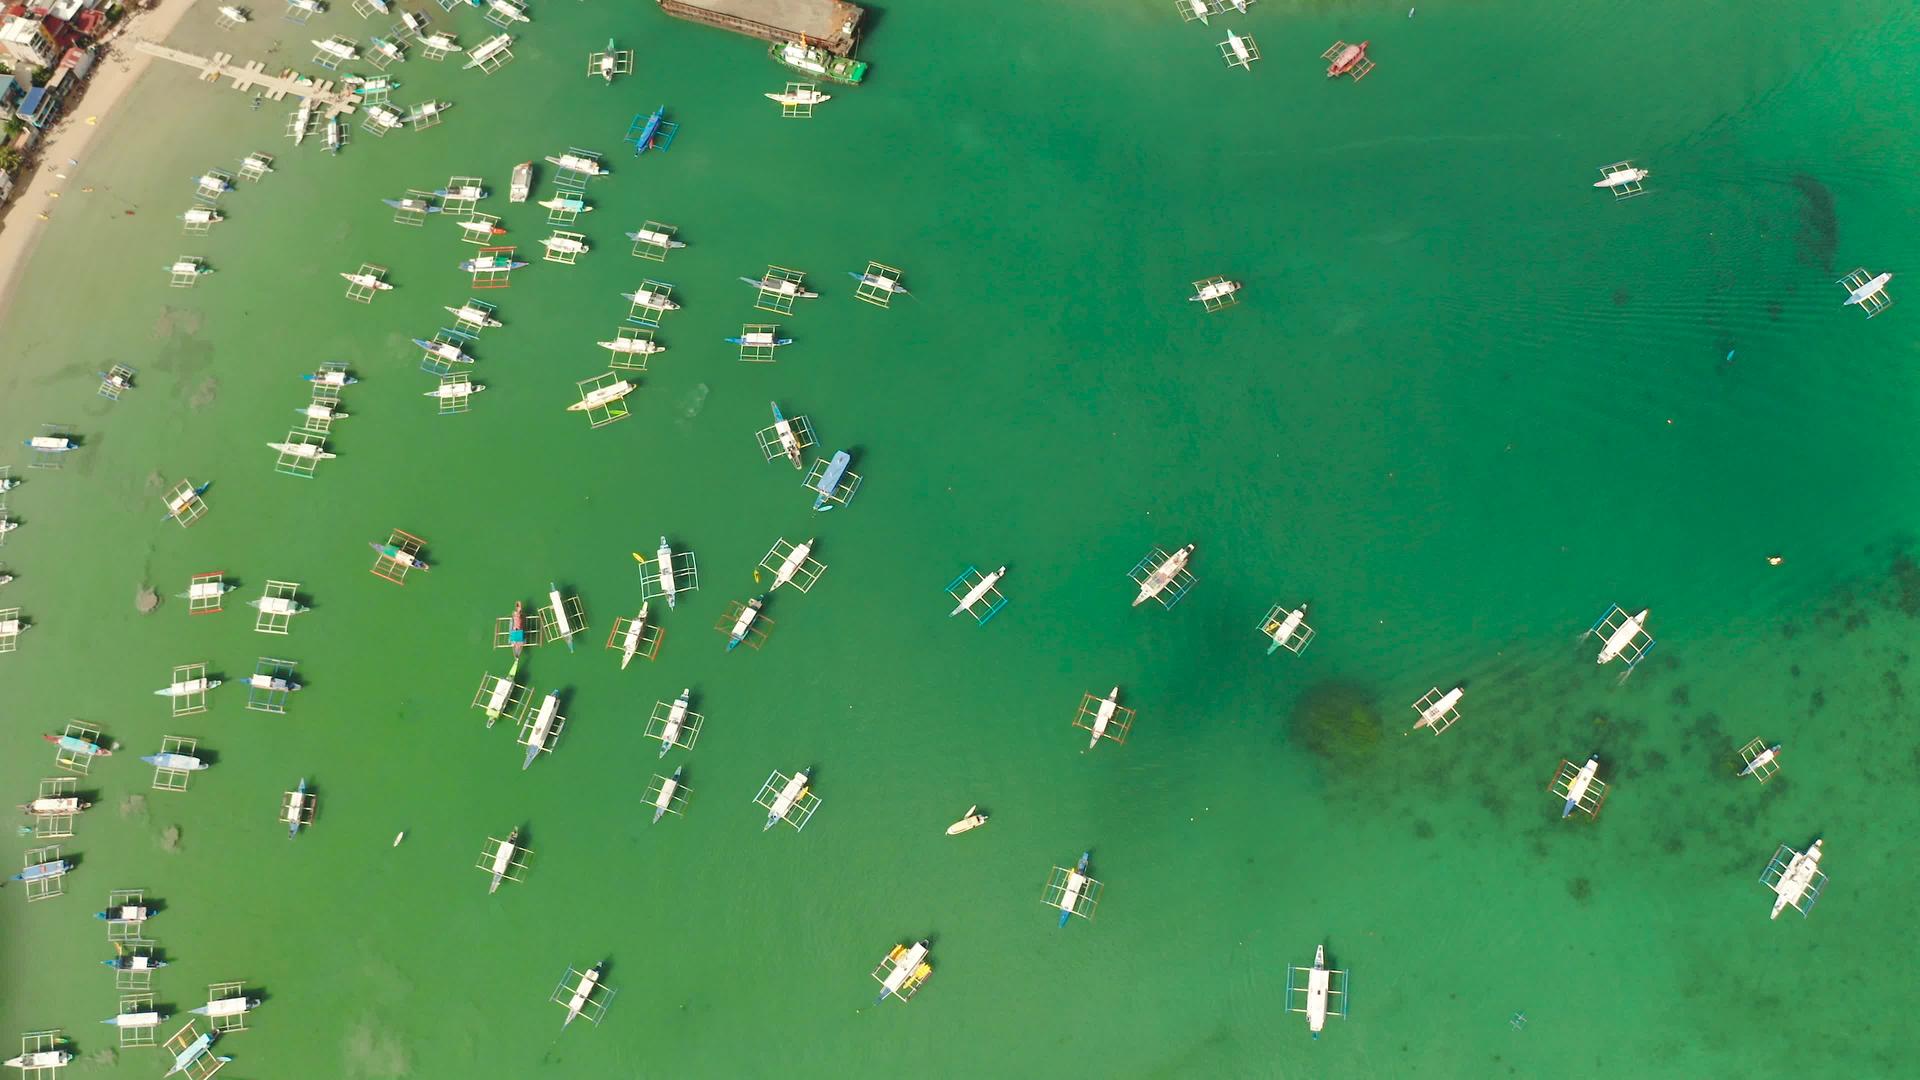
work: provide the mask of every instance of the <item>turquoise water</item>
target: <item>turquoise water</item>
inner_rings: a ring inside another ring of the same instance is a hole
[[[31,906],[5,891],[0,1033],[62,1026],[96,1060],[115,1004],[97,910],[116,887],[160,899],[158,1002],[182,1013],[215,981],[243,980],[267,997],[250,1030],[222,1039],[230,1076],[993,1075],[1893,1075],[1910,986],[1908,827],[1907,641],[1920,604],[1904,427],[1914,393],[1903,305],[1867,323],[1830,283],[1858,264],[1904,274],[1915,146],[1893,87],[1920,29],[1904,6],[1654,5],[1285,5],[1187,27],[1163,4],[890,6],[868,37],[873,79],[797,123],[759,96],[786,81],[754,43],[632,8],[542,7],[497,76],[408,62],[399,99],[456,101],[443,127],[355,141],[337,160],[280,138],[285,112],[156,68],[74,175],[3,329],[0,428],[71,423],[86,448],[11,493],[4,600],[36,625],[0,663],[12,746],[0,779],[24,801],[52,767],[35,734],[84,718],[122,746],[92,772],[67,896]],[[469,291],[450,223],[398,227],[379,198],[481,174],[523,254],[550,230],[537,209],[503,204],[509,167],[575,145],[607,153],[578,267],[534,263],[497,295]],[[564,694],[567,731],[534,767],[468,704],[484,672],[504,672],[491,621],[553,580],[585,601],[580,651],[535,651],[526,681]],[[680,300],[626,421],[595,432],[566,411],[643,276],[674,282]],[[702,587],[668,615],[661,658],[622,673],[601,642],[640,602],[634,563],[666,531],[698,555]],[[410,345],[471,294],[499,304],[505,327],[480,336],[473,412],[436,417]],[[852,453],[867,482],[850,508],[817,516],[792,469],[760,460],[770,398]],[[775,593],[766,648],[727,654],[713,627],[774,540],[811,537],[829,570],[810,594]],[[152,693],[181,662],[243,680],[259,655],[294,658],[306,684],[283,719],[248,711],[230,684],[204,716],[173,720]],[[359,374],[314,481],[274,475],[270,451],[307,397],[298,375],[338,358]],[[823,295],[780,322],[797,341],[773,366],[739,364],[723,339],[761,316],[737,276],[800,267]],[[174,44],[300,65],[310,37],[370,32],[348,9],[295,29],[269,17],[229,35],[192,16]],[[1812,918],[1768,924],[1758,875],[1776,846],[1819,836],[1834,880]],[[1285,970],[1321,944],[1352,977],[1353,1011],[1316,1043],[1284,1008]],[[1651,608],[1659,649],[1624,686],[1576,638],[1609,603]],[[209,238],[179,236],[189,177],[258,149],[278,154],[276,174],[229,196]],[[1150,548],[1196,542],[1197,587],[1173,610],[1129,609],[1126,570]],[[824,802],[805,832],[762,832],[752,797],[769,772],[807,767]],[[602,1027],[561,1031],[549,994],[565,968],[605,960],[616,996]],[[874,1006],[868,971],[895,942],[931,936],[936,974],[910,1006]],[[1306,746],[1303,700],[1371,699],[1374,732],[1331,759]],[[1597,822],[1561,821],[1545,786],[1559,761],[1593,752],[1612,791]],[[1038,901],[1049,868],[1092,849],[1099,914],[1062,931]],[[140,761],[167,734],[196,736],[217,762],[183,794],[151,791]],[[946,617],[945,581],[1006,563],[1009,606],[984,629]],[[1127,744],[1085,752],[1075,704],[1118,683],[1139,715]],[[140,585],[170,596],[208,569],[240,582],[221,616],[134,612]],[[298,581],[315,608],[283,639],[254,635],[245,604],[270,577]],[[696,749],[656,759],[645,718],[686,686],[709,721]],[[1253,626],[1271,604],[1306,602],[1319,636],[1301,657],[1268,656]],[[364,573],[393,527],[425,536],[434,570],[397,589]],[[487,896],[474,859],[516,824],[534,853],[526,882]],[[872,258],[902,268],[913,295],[884,312],[853,301],[846,273]],[[670,152],[632,159],[617,142],[632,115],[664,103],[683,129]],[[1464,720],[1444,737],[1402,736],[1421,693],[1465,684]],[[187,531],[159,520],[161,491],[182,477],[211,481],[208,516]],[[1731,778],[1733,750],[1753,737],[1786,743],[1784,773],[1764,787]],[[278,795],[305,775],[319,794],[316,827],[291,843],[273,820]],[[684,818],[648,825],[643,789],[680,763],[693,794]],[[1334,39],[1371,39],[1378,71],[1330,84],[1316,56]],[[668,221],[690,245],[662,265],[630,259],[621,231]],[[1647,197],[1617,203],[1586,185],[1622,156],[1653,168]],[[608,88],[582,70],[610,32],[640,53],[637,74]],[[1247,302],[1211,318],[1181,298],[1216,272],[1248,282]],[[1266,58],[1243,75],[1214,55],[1227,25],[1255,35]],[[115,405],[94,397],[95,371],[116,360],[140,368],[140,388]],[[396,291],[350,305],[337,273],[385,264]],[[217,271],[191,292],[166,290],[161,266],[200,253]],[[160,1070],[158,1051],[125,1050],[107,1076]],[[993,823],[957,840],[940,831],[977,802]],[[492,30],[465,10],[448,17],[468,45]]]

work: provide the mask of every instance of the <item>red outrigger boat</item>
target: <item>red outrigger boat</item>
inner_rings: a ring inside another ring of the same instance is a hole
[[[1329,61],[1327,76],[1334,79],[1350,73],[1355,80],[1363,78],[1376,66],[1366,55],[1370,42],[1364,41],[1356,45],[1337,40],[1321,57]]]

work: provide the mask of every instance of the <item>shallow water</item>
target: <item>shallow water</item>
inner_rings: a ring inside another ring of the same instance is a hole
[[[927,1075],[1891,1075],[1911,1009],[1907,777],[1920,760],[1903,697],[1920,591],[1904,433],[1915,390],[1905,307],[1866,322],[1831,282],[1856,265],[1904,272],[1916,143],[1889,83],[1920,48],[1920,19],[1902,5],[1425,4],[1411,21],[1395,5],[1268,4],[1202,30],[1157,4],[1035,6],[893,4],[871,34],[872,81],[793,123],[758,96],[786,80],[752,42],[665,19],[650,7],[538,6],[509,66],[490,78],[409,61],[399,100],[454,99],[443,127],[355,141],[337,160],[280,138],[287,111],[157,68],[77,172],[1,333],[0,430],[71,423],[86,448],[11,493],[5,594],[36,626],[0,664],[10,739],[0,778],[24,802],[52,762],[35,734],[83,717],[123,747],[93,771],[67,897],[31,906],[0,892],[0,1032],[62,1026],[95,1056],[115,1003],[97,911],[112,888],[144,887],[160,901],[158,1002],[183,1013],[211,982],[241,979],[268,998],[250,1030],[222,1040],[231,1076],[876,1075],[912,1062]],[[450,224],[399,227],[379,198],[481,174],[523,254],[550,230],[538,209],[503,202],[510,165],[576,144],[608,153],[580,266],[533,265],[493,296],[468,289]],[[525,680],[566,699],[559,748],[523,773],[511,732],[467,706],[483,672],[504,672],[490,621],[556,581],[585,600],[580,650],[538,649]],[[596,432],[566,411],[642,277],[672,281],[680,300],[626,421]],[[667,532],[698,555],[702,586],[668,615],[660,660],[619,673],[605,633],[640,602],[633,560]],[[775,593],[767,648],[726,654],[712,628],[774,539],[811,537],[829,569],[811,594]],[[410,345],[471,294],[499,304],[506,326],[480,336],[473,412],[436,417]],[[853,454],[867,484],[847,510],[816,516],[794,471],[759,457],[769,398]],[[304,683],[285,718],[245,711],[243,687],[220,687],[206,715],[174,720],[151,691],[194,660],[237,682],[262,654],[296,659]],[[338,358],[359,374],[314,481],[276,476],[268,450],[307,399],[299,374]],[[761,317],[737,276],[798,266],[824,295],[781,322],[797,341],[773,366],[739,364],[722,339]],[[296,29],[271,17],[228,35],[193,17],[175,44],[302,64],[310,37],[371,32],[348,8]],[[1776,846],[1819,837],[1834,881],[1812,917],[1769,924],[1758,875]],[[1353,1014],[1315,1043],[1284,1009],[1285,972],[1321,943],[1352,976]],[[1625,685],[1576,638],[1609,603],[1651,607],[1659,648]],[[259,149],[278,154],[276,174],[229,196],[209,238],[179,236],[191,176]],[[1126,570],[1150,548],[1193,541],[1199,585],[1173,611],[1129,610]],[[1300,702],[1328,689],[1374,703],[1376,736],[1331,759],[1306,749]],[[1049,867],[1089,849],[1105,892],[1095,919],[1061,931],[1038,901]],[[603,960],[617,995],[602,1027],[561,1032],[548,995],[566,967]],[[805,832],[762,832],[751,798],[769,771],[805,767],[824,803]],[[938,973],[910,1007],[874,1007],[868,971],[893,943],[926,935]],[[1561,821],[1545,786],[1559,761],[1593,752],[1612,788],[1598,822]],[[169,734],[194,735],[218,762],[184,794],[150,791],[143,756]],[[1005,563],[1010,604],[984,630],[946,616],[945,581]],[[1126,745],[1083,753],[1075,703],[1116,683],[1139,716]],[[688,686],[709,723],[696,749],[657,760],[645,718]],[[314,606],[285,639],[253,635],[248,600],[271,578],[299,581]],[[398,589],[363,572],[393,527],[426,536],[435,568]],[[1305,602],[1319,636],[1302,657],[1268,656],[1253,626],[1270,604]],[[480,845],[518,824],[534,854],[526,883],[485,894]],[[883,312],[853,301],[845,274],[872,258],[903,268],[914,295]],[[684,129],[669,152],[632,159],[618,141],[631,116],[665,102]],[[1464,719],[1443,738],[1402,734],[1422,692],[1465,684]],[[1381,66],[1365,82],[1328,84],[1315,57],[1328,41],[1365,37]],[[161,493],[181,477],[212,481],[209,515],[186,532],[159,520]],[[1763,788],[1731,777],[1734,749],[1753,737],[1786,743],[1785,772]],[[679,763],[693,792],[686,817],[650,826],[640,793]],[[663,265],[630,259],[619,234],[656,218],[690,243]],[[240,583],[221,616],[189,617],[173,594],[216,568]],[[1624,156],[1653,168],[1648,197],[1617,203],[1585,185]],[[609,32],[640,52],[639,73],[608,88],[581,71]],[[1248,302],[1211,318],[1180,299],[1215,272],[1247,280]],[[319,795],[316,827],[289,843],[275,801],[305,775]],[[1213,47],[1227,25],[1255,34],[1265,56],[1250,75],[1223,69]],[[397,291],[350,305],[337,272],[382,263]],[[184,251],[217,269],[194,291],[167,290],[160,268]],[[140,388],[115,405],[93,396],[96,368],[135,365]],[[965,839],[939,835],[974,802],[994,820]],[[151,1075],[159,1052],[138,1050],[102,1075]],[[447,17],[470,45],[492,30],[465,9]],[[144,617],[133,601],[149,582],[168,600]]]

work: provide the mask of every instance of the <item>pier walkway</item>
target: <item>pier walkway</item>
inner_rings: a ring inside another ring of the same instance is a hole
[[[671,16],[779,43],[805,39],[838,55],[852,56],[858,36],[859,25],[865,14],[864,9],[845,0],[656,0],[663,11]]]
[[[359,103],[350,91],[338,88],[332,80],[317,81],[306,78],[289,69],[276,75],[267,73],[263,63],[254,60],[238,66],[230,53],[217,52],[210,58],[143,39],[136,42],[136,48],[143,53],[198,69],[200,79],[211,83],[230,78],[232,88],[244,92],[255,92],[276,103],[290,96],[311,99],[320,115],[327,117],[354,113]]]

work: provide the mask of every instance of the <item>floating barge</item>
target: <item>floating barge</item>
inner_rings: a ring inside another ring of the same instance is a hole
[[[656,0],[667,15],[781,44],[802,39],[843,57],[852,54],[866,10],[844,0],[704,0],[700,4],[681,0]]]

